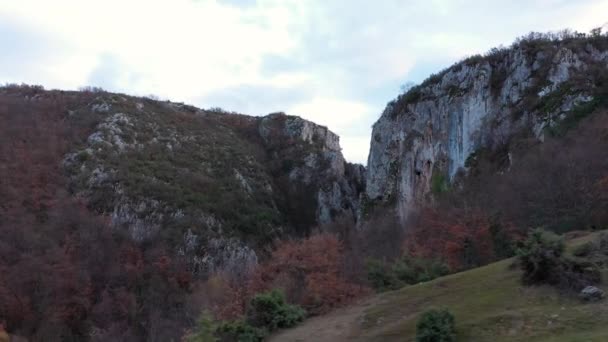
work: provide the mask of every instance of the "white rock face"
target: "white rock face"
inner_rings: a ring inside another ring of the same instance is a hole
[[[298,117],[281,114],[272,114],[263,118],[259,124],[258,129],[260,135],[267,145],[271,146],[279,144],[285,146],[291,145],[298,141],[304,142],[310,145],[310,149],[305,156],[303,165],[296,166],[289,172],[289,179],[294,183],[300,182],[315,189],[316,213],[316,222],[321,225],[332,222],[336,217],[345,214],[357,217],[359,208],[359,195],[364,185],[363,167],[349,164],[344,160],[339,142],[339,136],[332,132],[328,128],[303,119]]]
[[[388,104],[378,121],[374,123],[368,163],[366,195],[371,200],[395,200],[401,217],[405,219],[412,208],[431,199],[431,178],[440,176],[452,181],[459,170],[466,170],[465,163],[468,157],[479,148],[493,148],[507,142],[511,135],[525,128],[533,130],[538,138],[542,140],[543,128],[554,123],[576,104],[591,100],[587,93],[577,93],[562,97],[560,104],[553,112],[541,114],[532,110],[527,110],[524,104],[531,91],[540,85],[547,84],[537,95],[541,97],[554,95],[560,86],[574,75],[583,73],[592,62],[606,68],[608,54],[588,46],[580,51],[573,51],[564,47],[556,48],[552,56],[537,55],[528,57],[520,48],[509,49],[499,60],[492,63],[486,58],[474,63],[462,63],[450,68],[436,81],[420,87],[418,96],[410,100],[398,99]],[[544,74],[538,70],[549,62],[552,66]]]

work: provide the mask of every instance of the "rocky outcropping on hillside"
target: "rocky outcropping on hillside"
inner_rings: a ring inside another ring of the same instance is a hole
[[[113,226],[128,232],[137,242],[159,237],[169,242],[179,253],[189,256],[194,272],[229,268],[233,274],[242,271],[257,261],[256,250],[277,237],[304,234],[314,226],[331,222],[334,218],[344,215],[356,216],[359,196],[364,187],[363,167],[346,163],[341,152],[338,136],[327,129],[298,117],[276,114],[260,117],[205,111],[180,104],[135,98],[114,94],[101,94],[89,106],[75,110],[69,116],[74,120],[89,120],[97,123],[86,141],[65,158],[64,165],[70,176],[72,191],[87,200],[91,208],[110,217]]]
[[[272,151],[271,158],[286,161],[293,164],[286,170],[289,181],[289,187],[293,189],[294,184],[312,189],[313,199],[316,203],[315,214],[316,224],[326,224],[332,222],[337,216],[348,215],[356,217],[359,203],[359,193],[364,189],[363,166],[347,163],[342,155],[338,136],[324,127],[298,117],[281,114],[272,114],[260,119],[258,125],[258,131],[267,148]]]
[[[495,149],[506,145],[514,135],[528,132],[540,140],[549,132],[561,129],[563,125],[590,111],[601,101],[605,101],[605,93],[608,57],[608,37],[564,37],[532,36],[517,42],[509,49],[495,49],[485,56],[475,56],[454,65],[429,79],[390,102],[373,128],[368,165],[366,196],[370,201],[395,203],[402,218],[406,218],[413,206],[430,201],[434,192],[443,190],[462,171],[467,171],[467,162],[481,149]]]

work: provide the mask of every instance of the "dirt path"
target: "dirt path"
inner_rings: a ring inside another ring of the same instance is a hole
[[[281,331],[270,337],[269,341],[274,342],[304,342],[308,341],[323,342],[336,342],[351,341],[358,336],[358,330],[365,310],[369,307],[374,305],[378,300],[377,296],[372,296],[354,305],[336,310],[326,315],[312,318],[307,320],[300,325],[292,329]]]

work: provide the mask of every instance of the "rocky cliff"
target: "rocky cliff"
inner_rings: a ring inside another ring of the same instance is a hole
[[[528,134],[541,141],[546,133],[555,135],[606,101],[608,57],[608,37],[599,35],[587,36],[566,33],[561,35],[532,34],[517,41],[509,48],[494,49],[484,56],[473,56],[431,77],[390,102],[373,128],[368,165],[366,196],[370,203],[395,203],[401,218],[405,218],[416,205],[431,202],[434,193],[443,191],[460,173],[466,173],[469,162],[475,158],[477,152],[486,149],[495,150],[506,146],[505,157],[508,163],[514,162],[508,148],[510,142],[517,134]]]
[[[214,111],[207,111],[185,105],[113,94],[101,93],[89,105],[70,111],[69,118],[74,125],[86,120],[92,128],[86,140],[65,157],[64,166],[69,175],[71,191],[86,200],[90,208],[110,217],[113,226],[129,233],[134,240],[144,242],[149,239],[161,238],[191,260],[193,272],[202,272],[220,268],[230,268],[234,274],[256,262],[258,253],[269,241],[286,235],[295,236],[306,234],[312,227],[332,221],[335,217],[345,215],[357,216],[359,194],[364,190],[363,166],[347,164],[342,155],[338,136],[326,128],[300,118],[279,113],[258,117]]]

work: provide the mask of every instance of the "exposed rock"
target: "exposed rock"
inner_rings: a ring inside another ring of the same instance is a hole
[[[89,199],[94,210],[107,214],[115,228],[127,231],[133,240],[143,242],[160,236],[169,237],[177,252],[187,257],[194,273],[214,272],[223,267],[242,273],[257,261],[255,251],[251,246],[261,247],[266,242],[285,234],[306,232],[314,226],[327,223],[342,215],[357,216],[359,195],[363,189],[363,167],[345,163],[339,144],[339,137],[326,128],[294,116],[275,114],[259,117],[201,111],[191,106],[143,99],[121,99],[110,94],[96,98],[96,103],[112,103],[116,106],[94,106],[74,112],[71,117],[94,114],[100,121],[88,137],[85,145],[65,157],[64,164],[72,180],[71,188],[80,196]],[[105,109],[119,108],[120,112],[106,113]]]
[[[363,167],[351,166],[351,174],[347,174],[346,169],[349,164],[344,160],[339,143],[339,137],[325,127],[300,118],[279,113],[274,113],[261,119],[258,126],[259,133],[268,148],[278,151],[275,158],[293,158],[293,154],[304,154],[301,158],[304,162],[293,166],[289,172],[289,180],[295,183],[302,183],[307,186],[312,186],[314,194],[311,200],[316,201],[316,224],[326,224],[332,222],[335,218],[346,214],[356,218],[358,213],[359,201],[359,194],[363,191],[362,180]],[[305,143],[307,147],[303,149],[292,148],[296,140]]]
[[[111,109],[111,105],[105,102],[100,102],[102,103],[96,103],[91,106],[91,108],[93,112],[106,113],[110,111]]]
[[[195,258],[194,267],[194,273],[213,273],[219,271],[224,271],[233,276],[237,276],[246,275],[250,273],[258,263],[258,259],[254,250],[247,246],[242,242],[235,239],[211,239],[203,250],[202,256]]]
[[[88,143],[94,147],[97,145],[104,144],[116,148],[119,152],[123,152],[126,148],[130,147],[124,139],[128,136],[128,132],[132,132],[133,128],[133,125],[127,115],[123,113],[115,113],[115,114],[107,118],[103,123],[99,124],[95,133],[91,134],[88,138]]]
[[[598,301],[604,298],[605,294],[604,291],[594,286],[587,286],[580,292],[579,296],[583,301],[592,302]]]
[[[599,51],[594,48],[573,48],[557,44],[535,54],[519,46],[495,53],[492,57],[473,59],[457,64],[389,103],[379,119],[373,127],[368,166],[366,196],[373,201],[395,201],[401,218],[405,218],[413,208],[432,199],[432,184],[442,181],[452,182],[459,171],[466,171],[466,159],[480,148],[494,149],[508,142],[513,135],[524,130],[531,130],[542,140],[545,128],[557,124],[576,106],[592,100],[591,87],[581,88],[572,87],[568,81],[584,75],[590,67],[606,68],[608,60],[608,51]],[[537,105],[529,106],[534,100]]]
[[[250,194],[252,193],[252,189],[248,182],[245,178],[239,171],[235,169],[234,172],[235,173],[235,177],[239,182],[246,193]]]

